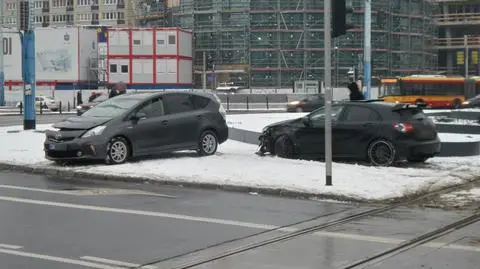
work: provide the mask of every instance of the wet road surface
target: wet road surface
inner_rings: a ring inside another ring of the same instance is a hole
[[[318,217],[317,223],[322,223],[381,206],[290,199],[210,190],[203,190],[145,184],[93,181],[86,179],[66,180],[61,178],[5,172],[0,172],[0,268],[34,268],[38,269],[83,268],[126,268],[149,263],[151,268],[171,268],[157,261],[201,249],[224,242],[256,234],[260,236],[278,236],[303,228],[305,224],[297,224],[278,231],[279,226],[284,226]],[[359,259],[365,258],[397,245],[402,242],[443,226],[471,214],[471,210],[455,211],[401,207],[393,210],[274,244],[261,247],[213,262],[207,262],[194,268],[236,269],[259,268],[341,268]],[[436,268],[476,268],[480,261],[480,228],[477,223],[411,251],[408,251],[377,264],[375,268],[421,268],[426,265]],[[259,234],[273,229],[278,229],[270,234]],[[454,263],[455,267],[444,266]],[[187,261],[179,258],[180,263]]]

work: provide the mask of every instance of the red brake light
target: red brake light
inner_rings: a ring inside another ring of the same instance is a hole
[[[398,124],[394,124],[394,128],[398,131],[402,133],[409,133],[413,132],[413,125],[409,123],[396,123]]]

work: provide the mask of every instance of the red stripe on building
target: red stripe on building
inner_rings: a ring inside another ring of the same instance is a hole
[[[176,58],[177,66],[176,71],[177,69],[177,84],[181,83],[180,82],[180,77],[179,73],[180,67],[180,56],[179,58],[180,52],[180,46],[179,42],[180,40],[179,35],[180,37],[180,32],[178,28],[176,30],[176,52],[177,56]]]
[[[129,48],[129,56],[128,54],[129,62],[129,83],[132,84],[133,80],[133,30],[131,29],[128,30]]]
[[[158,31],[154,30],[153,31],[153,35],[152,33],[153,39],[153,60],[152,58],[153,64],[153,84],[157,84],[157,79],[156,64],[157,54],[156,33]]]
[[[81,49],[80,44],[80,30],[81,29],[77,28],[77,80],[80,80],[80,75],[81,66],[80,61],[81,57],[80,52]]]

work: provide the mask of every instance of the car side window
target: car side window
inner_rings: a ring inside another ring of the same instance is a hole
[[[166,110],[166,114],[175,114],[187,112],[192,111],[195,109],[194,104],[193,104],[189,94],[168,94],[164,96],[164,102]]]
[[[151,118],[160,116],[165,115],[165,113],[163,101],[161,98],[156,98],[154,99],[149,101],[137,111],[140,113],[144,113],[147,117],[147,118]]]
[[[310,120],[315,123],[322,122],[326,121],[325,120],[325,107],[322,108],[317,110],[310,114]],[[332,120],[338,120],[342,112],[344,107],[343,106],[335,105],[337,106],[332,106],[332,112],[331,110]]]
[[[350,106],[347,110],[344,120],[348,122],[371,121],[380,121],[381,119],[378,113],[372,109],[366,107],[354,106]]]
[[[203,109],[208,106],[208,105],[211,101],[210,99],[202,96],[195,95],[191,95],[191,97],[190,98],[193,104],[194,108],[198,110],[199,109]]]

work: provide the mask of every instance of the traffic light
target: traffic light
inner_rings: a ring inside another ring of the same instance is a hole
[[[341,36],[346,34],[347,30],[354,28],[352,24],[347,24],[347,15],[353,13],[353,9],[352,5],[351,0],[330,0],[332,3],[332,36],[333,38]]]
[[[29,30],[31,26],[30,23],[30,6],[28,1],[22,0],[18,2],[18,15],[19,25],[19,29],[25,31]]]

